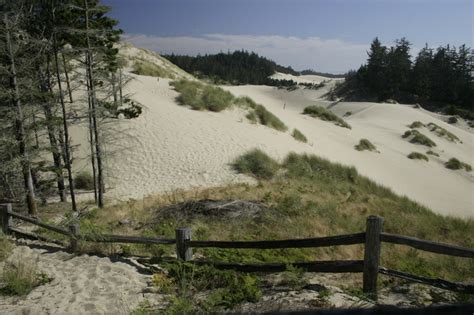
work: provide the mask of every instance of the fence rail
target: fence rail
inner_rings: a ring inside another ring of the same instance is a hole
[[[184,261],[190,261],[196,264],[210,264],[219,269],[231,269],[246,272],[279,272],[287,270],[288,264],[280,263],[269,263],[253,264],[214,262],[199,260],[193,260],[192,248],[255,249],[302,248],[312,248],[347,245],[364,244],[364,255],[363,260],[342,260],[303,262],[295,262],[290,265],[312,272],[343,273],[363,273],[363,291],[373,298],[377,299],[377,282],[378,274],[401,278],[459,292],[474,293],[474,285],[450,282],[442,279],[432,279],[409,274],[404,272],[385,268],[380,266],[381,245],[382,242],[409,246],[421,250],[441,254],[467,258],[474,258],[474,249],[423,240],[411,237],[382,232],[383,218],[375,216],[368,216],[366,224],[366,231],[359,233],[313,238],[263,241],[210,241],[192,240],[192,231],[188,228],[177,229],[175,239],[157,238],[103,234],[86,235],[81,233],[78,225],[71,225],[67,229],[42,222],[38,219],[14,212],[10,204],[0,205],[0,214],[2,230],[6,234],[16,234],[23,237],[49,241],[60,244],[65,243],[13,227],[12,217],[41,227],[66,236],[70,239],[69,248],[73,251],[77,251],[79,241],[114,243],[157,244],[176,245],[177,258]]]

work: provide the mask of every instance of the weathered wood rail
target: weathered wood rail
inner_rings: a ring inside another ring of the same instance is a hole
[[[69,250],[77,251],[79,241],[112,243],[123,243],[176,245],[177,258],[184,261],[189,261],[198,265],[210,264],[219,269],[231,269],[244,272],[279,272],[287,270],[289,264],[279,263],[257,263],[251,264],[202,261],[204,260],[193,260],[192,248],[253,249],[304,248],[310,248],[364,244],[364,255],[363,260],[335,260],[329,261],[295,262],[290,264],[310,272],[333,273],[363,273],[363,291],[376,300],[377,295],[377,284],[378,274],[396,277],[454,291],[474,294],[474,285],[450,282],[442,279],[434,279],[413,275],[400,271],[388,269],[380,266],[381,246],[382,242],[408,246],[421,250],[434,253],[466,258],[474,258],[474,249],[418,239],[411,237],[382,232],[383,218],[376,216],[367,217],[366,232],[314,238],[259,241],[214,241],[192,240],[192,231],[188,228],[182,228],[176,229],[175,239],[157,238],[103,234],[86,235],[81,233],[78,224],[70,225],[68,229],[42,222],[38,219],[14,212],[10,204],[2,204],[0,208],[0,215],[3,233],[8,234],[16,234],[21,237],[54,242],[65,246],[64,242],[56,240],[33,233],[23,231],[13,226],[13,218],[33,224],[43,228],[63,235],[69,238]]]

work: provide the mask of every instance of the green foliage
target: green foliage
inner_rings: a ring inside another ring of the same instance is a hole
[[[10,254],[13,248],[13,246],[12,244],[2,232],[0,232],[0,262],[4,261]]]
[[[423,134],[416,130],[412,129],[405,132],[401,137],[406,138],[411,137],[410,142],[411,143],[423,145],[430,147],[435,147],[436,143],[434,142],[429,138]]]
[[[304,277],[304,270],[302,269],[289,264],[290,265],[287,265],[286,271],[281,274],[281,280],[278,284],[280,285],[287,286],[293,290],[301,290],[306,284],[307,286],[307,281]]]
[[[256,124],[258,123],[258,118],[255,112],[256,111],[253,111],[249,112],[246,116],[246,117],[251,123]]]
[[[455,158],[451,158],[448,162],[445,163],[446,168],[454,170],[463,169],[464,169],[468,172],[472,171],[472,167],[469,164],[462,162]]]
[[[361,151],[367,150],[370,151],[377,151],[376,147],[370,141],[366,139],[361,139],[357,145],[355,147],[356,150]]]
[[[459,121],[458,120],[455,116],[452,116],[448,118],[448,123],[451,124],[455,124]]]
[[[43,273],[39,273],[35,262],[24,260],[22,260],[15,263],[6,263],[4,266],[3,273],[1,277],[1,281],[4,285],[0,289],[0,293],[7,295],[16,295],[25,296],[36,287],[47,283],[52,280]]]
[[[425,125],[419,121],[414,121],[410,126],[409,124],[409,128],[414,129],[424,127]]]
[[[445,137],[448,140],[452,142],[460,142],[460,139],[454,134],[442,127],[432,122],[428,124],[428,126],[430,129],[430,131],[434,132],[437,136],[441,137]]]
[[[295,86],[296,82],[289,80],[275,80],[268,77],[272,75],[276,72],[291,73],[295,75],[299,74],[289,67],[287,68],[278,65],[274,62],[263,57],[258,56],[256,53],[251,53],[244,51],[236,51],[232,53],[221,53],[213,55],[198,56],[194,57],[189,56],[169,55],[163,56],[182,69],[199,77],[204,78],[213,78],[214,81],[225,82],[233,84],[261,84],[279,86]]]
[[[90,173],[86,172],[80,172],[74,179],[75,188],[79,189],[88,190],[93,190],[94,188],[94,181],[93,177]]]
[[[138,60],[134,62],[132,73],[139,75],[158,77],[174,79],[174,76],[168,71],[164,68],[156,64],[149,61],[143,60]]]
[[[162,273],[154,273],[152,277],[152,285],[157,288],[158,288],[159,292],[163,294],[168,294],[172,292],[174,287],[174,283],[172,279]]]
[[[410,159],[416,159],[428,161],[429,160],[427,156],[421,153],[417,152],[414,152],[410,153],[407,157]]]
[[[245,109],[256,109],[257,105],[257,104],[254,100],[247,96],[243,96],[235,99],[235,103],[236,105]]]
[[[181,105],[187,105],[196,110],[206,110],[218,112],[226,109],[233,105],[234,98],[232,94],[218,87],[207,85],[197,81],[191,81],[182,79],[181,80],[170,83],[180,94],[177,99]]]
[[[266,154],[266,153],[259,149],[255,149],[246,153],[235,160],[232,165],[234,169],[238,172],[250,175],[252,175],[256,178],[261,179],[271,179],[275,175],[279,168],[278,163]]]
[[[346,128],[351,129],[351,126],[341,118],[324,107],[313,105],[314,106],[309,106],[304,109],[303,113],[312,117],[321,119],[325,121],[332,121],[338,126]]]
[[[298,141],[305,143],[307,143],[307,139],[306,137],[302,132],[295,128],[293,131],[292,136]]]

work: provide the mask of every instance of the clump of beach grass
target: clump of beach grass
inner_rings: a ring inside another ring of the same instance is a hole
[[[0,262],[4,261],[10,254],[13,248],[13,246],[12,244],[2,232],[0,232]]]
[[[413,129],[405,132],[402,136],[402,138],[406,138],[411,137],[410,142],[410,143],[424,145],[430,147],[435,147],[436,143],[429,138],[418,131]]]
[[[371,151],[375,151],[377,152],[376,146],[371,143],[368,139],[361,139],[359,142],[359,144],[355,145],[355,149],[359,151],[363,151],[366,150]]]
[[[464,169],[468,172],[472,171],[472,166],[459,160],[455,158],[451,158],[450,160],[445,163],[446,168],[454,170],[463,169]]]
[[[427,156],[421,153],[417,152],[414,152],[410,153],[407,157],[410,159],[415,159],[428,161],[429,160]]]
[[[137,60],[134,64],[131,72],[135,74],[147,76],[159,77],[164,78],[169,78],[173,79],[173,75],[170,72],[156,64],[145,60]]]
[[[14,295],[25,296],[36,287],[47,283],[52,279],[48,278],[44,273],[39,273],[36,262],[29,260],[21,260],[14,263],[6,262],[4,266],[3,273],[1,277],[1,281],[3,285],[0,289],[0,293],[7,295]]]
[[[259,149],[255,149],[246,153],[235,160],[232,165],[234,169],[238,172],[246,174],[253,176],[258,179],[271,179],[276,173],[280,167],[278,163],[264,152]]]
[[[442,127],[434,123],[430,122],[427,126],[429,127],[431,132],[434,132],[437,136],[446,138],[448,141],[455,142],[461,142],[459,138],[456,135]]]
[[[307,107],[303,110],[303,114],[308,115],[314,118],[318,118],[325,121],[329,121],[333,122],[338,126],[346,128],[351,129],[351,126],[344,120],[329,110],[323,107],[314,105],[313,106],[309,106]]]
[[[222,111],[232,106],[234,99],[233,95],[229,92],[215,86],[209,85],[196,81],[184,80],[174,81],[170,83],[180,94],[177,99],[181,105],[187,105],[196,110],[207,110],[217,112]]]
[[[428,150],[426,153],[426,154],[431,155],[438,157],[439,157],[439,154],[431,150]]]
[[[292,136],[298,141],[305,143],[307,143],[307,139],[306,137],[302,132],[295,128],[293,131]]]
[[[409,124],[409,128],[413,129],[418,128],[424,127],[425,126],[422,122],[418,121],[414,121],[410,126]]]

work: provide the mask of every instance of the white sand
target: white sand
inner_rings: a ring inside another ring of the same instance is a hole
[[[49,252],[44,249],[32,249],[26,246],[15,247],[13,254],[7,260],[13,263],[23,262],[37,264],[38,272],[44,273],[54,280],[36,288],[25,297],[14,297],[0,296],[0,314],[124,314],[129,314],[146,298],[158,300],[163,296],[143,293],[144,289],[148,287],[149,276],[138,273],[135,268],[125,263],[119,262],[112,263],[109,258],[102,258],[87,255],[75,256],[61,251]]]
[[[222,185],[235,182],[252,181],[248,177],[234,173],[229,165],[233,159],[250,149],[258,147],[280,160],[290,151],[313,153],[334,161],[354,166],[363,174],[403,195],[407,196],[429,207],[437,213],[465,217],[474,217],[474,175],[461,170],[455,171],[446,169],[443,163],[453,156],[474,166],[474,137],[471,133],[447,124],[423,110],[401,105],[366,103],[339,103],[335,105],[319,98],[334,84],[334,79],[322,89],[314,90],[299,89],[291,92],[264,86],[247,86],[223,87],[236,95],[248,95],[274,113],[290,127],[289,132],[283,133],[264,126],[250,124],[245,118],[245,113],[238,109],[218,113],[194,111],[175,102],[176,93],[169,85],[169,80],[133,75],[134,79],[127,88],[134,98],[145,106],[144,113],[137,119],[120,121],[110,133],[116,140],[106,148],[114,154],[107,159],[109,189],[106,196],[111,199],[141,198],[150,194],[175,190]],[[413,151],[425,153],[428,148],[410,143],[400,137],[416,119],[425,123],[434,122],[456,134],[464,142],[455,144],[438,137],[426,129],[421,130],[439,145],[432,150],[440,154],[440,158],[429,156],[430,162],[411,160],[405,157]],[[303,108],[312,104],[327,106],[341,116],[350,110],[352,115],[346,119],[352,126],[352,131],[301,114]],[[75,127],[73,131],[73,142],[84,144],[76,153],[77,157],[88,155],[86,128]],[[380,153],[358,152],[354,148],[361,138],[367,138],[376,145]],[[298,128],[308,137],[308,145],[295,141],[290,134],[293,128]],[[77,169],[87,166],[87,159],[78,159]],[[315,82],[320,79],[309,76]]]

